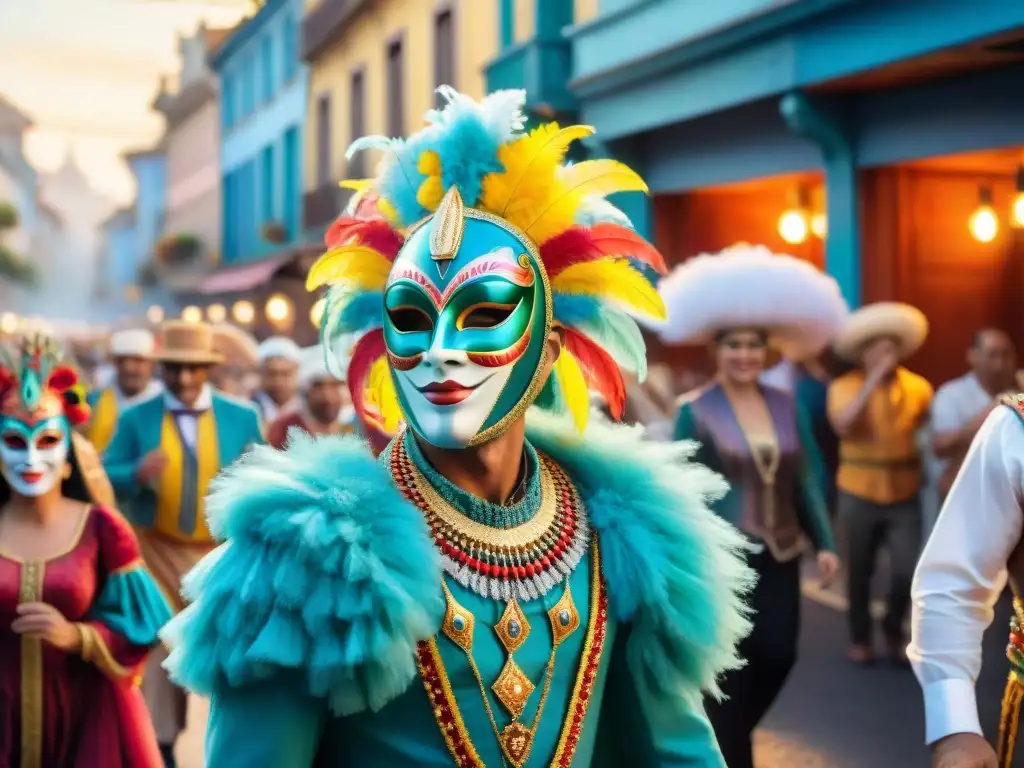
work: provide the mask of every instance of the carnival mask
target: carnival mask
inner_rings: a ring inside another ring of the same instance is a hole
[[[457,190],[453,186],[433,217],[412,231],[395,260],[384,293],[385,316],[384,337],[398,398],[410,427],[426,441],[439,447],[455,449],[481,443],[498,436],[522,415],[538,394],[547,336],[551,328],[551,302],[547,278],[533,245],[504,221],[472,209],[464,209]]]
[[[69,458],[70,430],[66,419],[60,412],[56,415],[45,417],[33,423],[29,423],[13,418],[0,418],[0,469],[5,480],[16,493],[30,497],[44,495],[60,483]]]

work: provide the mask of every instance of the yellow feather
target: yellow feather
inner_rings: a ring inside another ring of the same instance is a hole
[[[555,363],[555,369],[565,405],[571,415],[577,430],[582,433],[585,429],[588,420],[590,405],[589,395],[583,374],[578,363],[573,355],[563,348]]]
[[[312,291],[325,285],[337,283],[347,283],[366,290],[382,290],[392,264],[387,259],[374,249],[361,245],[346,245],[326,251],[313,265],[307,275],[306,286],[307,291]]]
[[[584,294],[617,301],[636,313],[655,319],[662,320],[666,318],[666,309],[661,297],[648,280],[625,259],[604,258],[598,260],[573,264],[560,273],[552,282],[553,293]]]
[[[374,179],[353,179],[349,180],[343,180],[339,182],[339,187],[345,189],[349,189],[354,191],[358,194],[362,194],[371,187],[374,182]]]
[[[593,135],[593,127],[580,125],[562,128],[556,123],[549,123],[514,141],[504,145],[499,149],[498,156],[504,167],[504,172],[490,174],[483,179],[480,207],[506,218],[514,224],[529,220],[543,209],[557,180],[557,173],[572,142]]]
[[[596,196],[601,197],[616,193],[633,191],[648,192],[647,186],[640,176],[624,164],[614,160],[603,159],[587,161],[562,169],[545,207],[539,211],[535,219],[520,226],[535,242],[542,243],[573,225],[580,205],[584,198]]]
[[[380,422],[378,426],[384,430],[387,435],[395,434],[402,419],[402,414],[392,376],[387,364],[387,356],[382,356],[373,363],[368,377],[364,394],[366,404],[370,412],[377,411],[373,415],[379,417]]]

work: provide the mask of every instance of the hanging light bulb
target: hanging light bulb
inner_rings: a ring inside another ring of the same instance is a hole
[[[810,222],[810,228],[812,233],[819,239],[823,240],[827,237],[828,229],[828,224],[826,212],[820,211],[811,215]]]
[[[798,187],[795,194],[793,204],[783,212],[778,221],[778,231],[781,238],[787,243],[793,245],[799,245],[806,241],[811,225],[807,202],[807,190],[803,187]]]
[[[1011,223],[1014,228],[1024,228],[1024,165],[1018,166],[1016,181],[1016,191],[1012,208]]]
[[[968,222],[969,229],[973,237],[981,243],[991,243],[998,235],[999,223],[998,218],[992,204],[992,195],[990,187],[984,186],[979,189],[979,205],[971,215]]]

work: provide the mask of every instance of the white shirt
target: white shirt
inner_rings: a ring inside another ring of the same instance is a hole
[[[190,407],[185,405],[168,391],[164,392],[165,407],[169,411],[189,410],[199,412],[207,410],[212,406],[212,387],[205,383],[194,405]],[[195,450],[198,437],[198,419],[196,415],[191,413],[180,414],[174,414],[182,438],[190,449]]]
[[[993,398],[981,385],[974,373],[968,373],[948,382],[938,389],[931,405],[931,429],[936,434],[955,432],[963,428],[992,402]],[[937,479],[948,465],[948,459],[934,458],[934,470]]]
[[[300,410],[303,404],[301,398],[297,395],[293,397],[283,405],[279,407],[266,393],[261,391],[256,394],[253,399],[255,400],[258,406],[258,410],[265,424],[269,425],[275,421],[281,415],[294,412]]]
[[[993,606],[1007,581],[1006,562],[1020,539],[1024,514],[1024,425],[1010,409],[1000,406],[987,418],[973,442],[919,562],[913,582],[912,640],[907,652],[923,691],[926,720],[926,743],[932,743],[950,734],[965,732],[981,734],[974,688],[980,670],[982,634],[993,619]]]

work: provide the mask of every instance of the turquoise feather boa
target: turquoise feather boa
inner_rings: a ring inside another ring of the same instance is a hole
[[[174,680],[198,693],[210,695],[219,685],[239,686],[285,672],[301,674],[311,695],[326,698],[333,712],[342,715],[379,709],[405,691],[416,678],[415,643],[437,634],[444,609],[440,563],[421,514],[400,495],[387,473],[355,438],[294,436],[286,452],[257,448],[217,479],[208,502],[211,532],[225,543],[203,561],[186,579],[183,592],[193,602],[166,627],[163,638],[172,649],[167,666]],[[639,430],[595,421],[582,439],[567,422],[534,409],[529,418],[528,439],[563,466],[576,483],[602,543],[603,568],[615,617],[631,624],[629,652],[634,663],[661,695],[674,696],[699,688],[717,694],[717,675],[740,664],[734,649],[749,627],[742,595],[753,581],[743,559],[745,539],[710,512],[705,503],[726,490],[722,479],[688,460],[692,445],[642,442]]]

